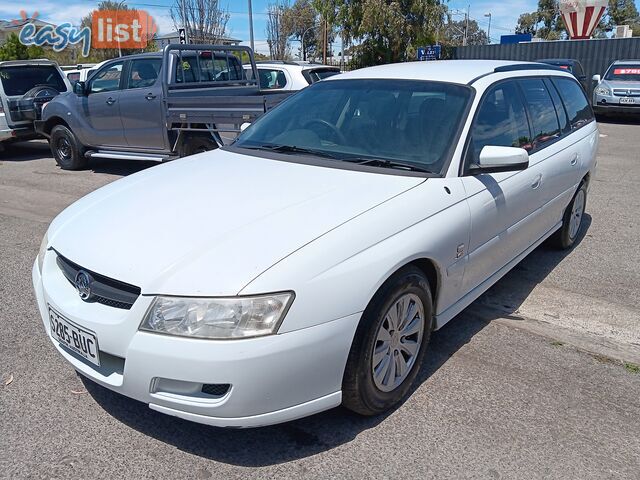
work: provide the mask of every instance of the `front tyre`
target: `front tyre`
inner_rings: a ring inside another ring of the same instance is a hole
[[[209,135],[199,134],[187,136],[184,141],[179,156],[184,157],[216,149],[218,146],[217,142]]]
[[[571,248],[574,244],[579,235],[581,228],[586,205],[587,193],[587,184],[583,181],[576,192],[571,202],[566,209],[564,214],[561,228],[556,232],[552,238],[552,242],[557,248],[564,249]]]
[[[84,149],[78,141],[72,131],[63,125],[57,125],[52,128],[49,142],[53,157],[61,168],[67,170],[80,170],[87,166],[88,161],[84,156]]]
[[[421,365],[432,330],[433,314],[432,300],[428,280],[419,268],[411,266],[404,268],[392,276],[378,291],[365,310],[357,330],[348,358],[342,385],[343,405],[354,412],[364,415],[376,415],[388,410],[401,402],[410,390]]]

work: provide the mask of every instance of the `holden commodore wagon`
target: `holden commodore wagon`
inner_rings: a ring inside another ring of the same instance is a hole
[[[446,324],[540,244],[549,238],[561,248],[571,248],[579,237],[598,144],[598,130],[586,95],[573,75],[549,65],[492,61],[446,61],[388,65],[358,70],[314,84],[272,110],[246,129],[233,145],[148,169],[94,191],[63,211],[49,226],[31,274],[46,333],[61,356],[83,375],[105,387],[147,404],[154,410],[196,422],[225,427],[255,427],[294,419],[342,405],[358,413],[373,416],[398,405],[408,394],[429,348],[430,333]]]

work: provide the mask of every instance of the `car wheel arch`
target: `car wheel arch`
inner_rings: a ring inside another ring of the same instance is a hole
[[[401,262],[388,272],[378,283],[369,298],[369,302],[373,299],[378,292],[388,280],[401,270],[409,266],[413,266],[419,269],[426,277],[429,282],[430,291],[433,304],[433,311],[435,316],[437,309],[438,296],[440,292],[441,280],[441,270],[436,261],[429,257],[423,256],[419,256],[415,258],[407,259]]]
[[[58,125],[62,125],[70,129],[69,125],[65,120],[60,117],[54,116],[45,121],[45,125],[43,131],[46,135],[50,135],[53,128]]]

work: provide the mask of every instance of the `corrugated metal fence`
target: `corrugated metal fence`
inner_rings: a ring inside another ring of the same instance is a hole
[[[564,58],[575,59],[581,62],[589,80],[594,74],[603,75],[610,64],[615,60],[628,59],[640,59],[640,37],[633,38],[607,39],[537,42],[531,42],[515,44],[503,44],[456,47],[453,51],[453,59],[483,59],[533,61],[545,58]]]

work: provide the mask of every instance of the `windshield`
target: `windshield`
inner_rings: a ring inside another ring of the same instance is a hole
[[[239,147],[300,153],[304,150],[311,151],[313,155],[329,157],[339,160],[371,164],[375,161],[388,161],[386,166],[395,167],[390,162],[409,164],[434,173],[440,172],[454,143],[471,91],[469,87],[440,82],[378,79],[355,79],[319,82],[294,95],[257,121],[240,136],[235,145]]]
[[[55,66],[51,65],[25,65],[21,66],[14,66],[0,67],[0,76],[6,96],[21,96],[34,87],[41,85],[49,86],[60,92],[66,91],[66,87],[63,79]]]
[[[609,70],[605,78],[607,80],[630,81],[640,81],[640,64],[636,65],[623,65],[615,66]]]

